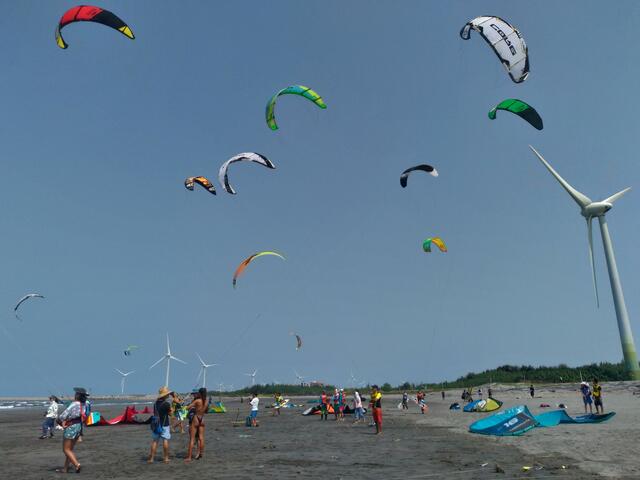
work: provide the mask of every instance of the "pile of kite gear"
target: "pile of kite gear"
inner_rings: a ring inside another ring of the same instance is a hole
[[[497,410],[502,406],[503,402],[502,402],[491,397],[485,400],[483,399],[473,401],[468,403],[464,406],[463,411],[466,412],[489,412]]]
[[[536,416],[532,414],[526,406],[520,405],[477,421],[471,424],[469,428],[469,432],[481,434],[500,436],[514,436],[521,435],[533,428],[538,427],[552,427],[561,424],[585,424],[600,423],[608,420],[615,416],[615,412],[600,415],[596,414],[592,414],[573,417],[569,416],[564,410],[557,410],[540,414]]]

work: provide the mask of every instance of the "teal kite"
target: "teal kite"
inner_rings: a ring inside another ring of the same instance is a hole
[[[496,118],[497,110],[504,110],[516,114],[525,120],[535,128],[539,130],[543,130],[543,122],[537,111],[532,107],[523,101],[516,99],[506,99],[501,102],[488,113],[489,118],[493,120]]]
[[[274,110],[276,101],[279,96],[287,94],[293,94],[302,96],[313,102],[321,109],[326,109],[327,107],[320,96],[314,91],[308,87],[300,85],[294,85],[285,88],[276,93],[268,102],[266,108],[266,119],[268,127],[272,130],[277,130],[278,128],[276,123]]]

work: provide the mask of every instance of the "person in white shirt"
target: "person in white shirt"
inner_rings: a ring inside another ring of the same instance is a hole
[[[50,438],[54,436],[53,434],[55,421],[58,415],[58,405],[59,399],[53,395],[49,397],[50,403],[45,414],[45,419],[42,425],[42,435],[38,438],[43,439]]]
[[[356,423],[360,421],[360,420],[364,420],[364,410],[362,404],[362,400],[360,395],[358,391],[354,391],[354,412],[355,418],[354,423]]]
[[[250,416],[251,420],[251,426],[256,428],[257,424],[257,418],[259,406],[259,399],[255,393],[254,393],[250,402],[251,408]]]

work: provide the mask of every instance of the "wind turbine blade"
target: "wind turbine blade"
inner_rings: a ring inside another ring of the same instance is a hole
[[[131,371],[125,374],[125,376],[127,376],[133,373],[135,373],[135,371]]]
[[[156,362],[150,367],[149,366],[149,370],[153,368],[164,360],[165,360],[166,357],[164,356]]]
[[[170,350],[169,337],[167,332],[166,336],[167,344],[167,355],[170,355]]]
[[[196,356],[197,356],[202,366],[205,366],[205,363],[197,352],[196,351]]]
[[[196,382],[198,382],[202,375],[203,370],[202,367],[199,371],[199,373],[196,379]]]
[[[177,361],[186,365],[188,363],[178,358],[171,355],[170,358],[173,360]]]
[[[535,148],[529,145],[530,148],[538,158],[561,185],[580,207],[582,209],[588,205],[593,202],[590,198],[578,191],[565,181],[551,166],[535,149]]]
[[[595,270],[595,266],[593,250],[592,225],[592,216],[587,219],[588,232],[589,252],[590,263],[592,271],[592,277],[596,302],[597,307],[599,308],[599,299],[597,285],[596,275]]]
[[[629,187],[605,199],[604,202],[613,204],[616,201],[620,198],[627,192],[632,188],[630,187]]]
[[[123,372],[116,368],[115,371],[116,371],[121,375],[125,376],[126,374],[123,373]]]

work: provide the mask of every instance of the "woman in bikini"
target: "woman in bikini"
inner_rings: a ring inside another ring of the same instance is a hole
[[[193,394],[194,398],[188,408],[190,410],[194,409],[194,415],[189,427],[190,440],[187,455],[184,461],[188,463],[192,460],[192,453],[197,438],[198,441],[198,453],[195,458],[200,459],[203,457],[205,444],[204,430],[205,432],[204,416],[207,410],[207,390],[204,388],[200,388],[198,392]]]

